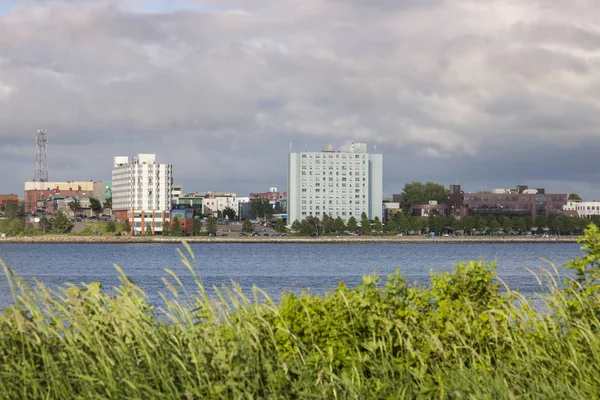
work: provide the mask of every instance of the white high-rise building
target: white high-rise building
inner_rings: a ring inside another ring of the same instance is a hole
[[[135,233],[144,233],[149,231],[153,233],[162,232],[163,225],[169,221],[169,215],[171,207],[172,185],[172,164],[156,164],[154,154],[139,154],[131,159],[131,163],[128,157],[115,157],[112,172],[113,211],[116,218],[122,220],[128,219]]]
[[[296,220],[300,221],[309,216],[321,217],[326,214],[333,218],[341,217],[345,224],[351,216],[359,221],[363,211],[371,221],[377,217],[382,218],[383,175],[382,166],[382,154],[369,154],[365,143],[355,143],[350,146],[350,151],[334,151],[331,146],[326,146],[322,152],[298,152],[289,154],[288,177],[288,225]]]

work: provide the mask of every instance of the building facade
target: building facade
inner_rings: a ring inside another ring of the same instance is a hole
[[[77,181],[55,182],[49,182],[29,181],[24,184],[24,211],[27,213],[35,212],[39,210],[53,212],[47,209],[50,198],[58,194],[76,196],[86,196],[93,195],[94,191],[94,181]]]
[[[163,225],[169,221],[170,217],[172,186],[172,164],[156,164],[154,154],[139,154],[130,161],[128,157],[115,157],[112,172],[112,184],[113,212],[117,220],[129,220],[133,233],[162,232]]]
[[[525,185],[520,185],[515,189],[495,189],[490,192],[480,193],[465,193],[460,190],[460,185],[450,185],[448,215],[459,217],[470,215],[484,217],[491,216],[522,217],[528,216],[534,219],[539,215],[549,216],[549,214],[562,215],[564,207],[567,203],[568,194],[547,194],[544,188],[530,189]]]
[[[287,202],[288,224],[292,223],[296,220],[300,221],[309,216],[320,217],[326,214],[333,218],[340,217],[346,223],[351,216],[359,221],[363,211],[371,221],[377,217],[382,219],[382,187],[383,183],[382,154],[369,154],[365,143],[353,143],[348,151],[334,151],[331,146],[326,146],[322,152],[298,152],[289,154]]]
[[[576,212],[579,217],[590,219],[595,215],[600,215],[600,201],[595,200],[593,201],[568,201],[566,205],[563,208],[564,211]]]

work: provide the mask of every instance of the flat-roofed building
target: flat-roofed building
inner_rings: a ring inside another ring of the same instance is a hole
[[[80,195],[85,196],[93,195],[94,191],[94,183],[91,179],[90,181],[76,181],[54,182],[49,182],[29,181],[24,183],[24,211],[28,213],[40,210],[48,211],[48,199],[58,194],[65,195],[76,196]]]
[[[113,212],[117,220],[129,220],[133,233],[144,233],[149,231],[153,233],[162,232],[163,225],[169,221],[170,217],[172,189],[172,164],[159,164],[155,162],[156,156],[152,154],[139,154],[131,158],[119,156],[114,158],[112,174],[112,182]]]
[[[382,219],[382,187],[383,181],[382,154],[369,154],[365,143],[353,143],[348,151],[336,151],[330,146],[326,146],[322,152],[294,152],[289,154],[287,202],[288,224],[292,223],[296,220],[300,221],[309,216],[320,217],[326,214],[333,218],[340,217],[346,223],[351,216],[359,220],[363,212],[372,220],[376,217]]]
[[[566,205],[563,208],[564,211],[576,212],[579,217],[590,219],[595,215],[600,215],[600,200],[594,200],[592,201],[568,201]]]

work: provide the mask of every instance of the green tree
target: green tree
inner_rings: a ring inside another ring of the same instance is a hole
[[[112,233],[116,232],[117,228],[115,222],[112,220],[110,220],[106,225],[106,232]]]
[[[335,230],[334,229],[334,220],[328,215],[323,213],[323,217],[321,223],[323,228],[323,232],[326,234],[330,233]]]
[[[419,217],[412,217],[410,221],[411,225],[411,229],[410,230],[415,232],[417,234],[421,234],[421,232],[423,229],[423,220]]]
[[[496,218],[493,218],[488,221],[488,226],[492,234],[496,234],[500,231],[502,227],[501,225]]]
[[[261,198],[252,198],[250,201],[249,214],[254,218],[261,218],[265,219],[270,218],[273,214],[273,209],[271,205],[267,199]]]
[[[513,227],[513,223],[511,219],[505,216],[502,216],[499,221],[505,234],[509,234]]]
[[[450,228],[454,233],[465,230],[464,229],[463,224],[463,220],[455,217],[453,216],[450,217],[452,218]]]
[[[91,209],[96,215],[102,212],[102,206],[100,202],[97,198],[91,197],[90,198],[90,207]]]
[[[296,233],[299,233],[301,229],[301,224],[298,220],[294,220],[291,226],[291,230]]]
[[[103,203],[102,208],[105,209],[112,209],[112,197],[108,197]]]
[[[445,221],[444,217],[441,215],[430,215],[428,218],[428,223],[430,231],[431,231],[439,235],[442,231],[444,229]]]
[[[357,232],[358,228],[358,223],[355,217],[354,216],[350,216],[346,225],[349,232],[353,233]]]
[[[165,221],[165,222],[162,227],[162,236],[171,236],[172,234],[171,225],[171,221]]]
[[[283,219],[279,218],[275,221],[275,228],[276,232],[282,233],[286,233],[287,232],[287,228],[286,223]]]
[[[229,206],[225,207],[225,208],[222,213],[223,217],[228,219],[229,220],[235,220],[236,218],[236,211],[231,207]]]
[[[42,230],[43,234],[44,234],[52,228],[52,225],[46,215],[42,215],[38,223],[39,228]]]
[[[122,221],[122,231],[127,233],[130,234],[132,229],[128,218]]]
[[[406,216],[404,213],[400,213],[395,216],[396,220],[397,230],[405,234],[409,232],[411,229],[411,222]]]
[[[194,236],[197,236],[201,234],[202,228],[202,224],[201,220],[197,217],[194,217],[193,222],[192,231]]]
[[[217,219],[219,220],[223,219],[223,214],[221,210],[217,210]]]
[[[422,183],[414,180],[413,182],[405,184],[402,193],[402,203],[405,210],[406,211],[410,210],[413,204],[427,204],[431,201],[436,201],[440,204],[446,203],[448,198],[448,190],[443,185],[431,182]]]
[[[172,222],[171,230],[172,234],[172,236],[184,236],[184,233],[182,229],[181,224],[178,217],[176,216],[175,216]]]
[[[544,227],[547,227],[548,225],[548,219],[543,215],[537,215],[535,219],[534,225],[538,228],[538,232],[542,231]]]
[[[530,216],[526,216],[522,218],[525,224],[525,230],[528,231],[530,230],[533,225],[533,222],[531,217]]]
[[[71,210],[73,213],[73,215],[76,215],[80,209],[81,208],[81,204],[79,199],[77,198],[72,198],[74,199],[67,204],[67,205]]]
[[[466,235],[472,235],[476,229],[476,220],[474,216],[464,216],[462,220],[462,228]]]
[[[521,217],[516,217],[512,219],[513,228],[521,234],[521,233],[526,231],[527,229],[526,221]]]
[[[339,215],[334,221],[334,230],[338,233],[344,233],[344,232],[346,229],[346,227],[341,217]]]
[[[579,195],[575,193],[570,193],[568,197],[568,200],[573,201],[582,201],[582,199]]]
[[[364,235],[371,233],[371,225],[370,221],[367,216],[365,212],[364,211],[361,215],[361,225],[360,229],[361,233],[366,234]]]
[[[150,224],[147,224],[146,227],[145,234],[148,235],[152,235],[152,228]]]
[[[62,211],[55,212],[53,225],[56,231],[57,231],[64,234],[69,233],[72,229],[74,225],[70,222],[68,220],[66,216]]]
[[[397,226],[394,220],[395,219],[389,218],[386,222],[385,226],[384,227],[384,231],[387,233],[396,233],[397,229]]]
[[[10,202],[7,202],[4,209],[4,215],[7,221],[10,222],[15,219],[19,218],[19,214],[20,210],[19,204]]]
[[[252,233],[254,229],[253,226],[252,222],[248,219],[247,219],[243,221],[242,230],[242,232],[248,233]],[[296,220],[295,222],[297,222]]]
[[[311,216],[306,217],[301,223],[300,233],[304,235],[314,236],[318,236],[323,234],[323,228],[320,220],[317,217]]]
[[[378,216],[376,216],[374,220],[374,224],[373,228],[375,232],[375,234],[379,235],[383,233],[382,232],[383,228],[382,223]]]
[[[217,225],[215,220],[213,217],[209,217],[205,225],[207,233],[210,235],[216,235],[217,231]]]
[[[25,222],[23,218],[15,218],[8,222],[7,228],[5,230],[7,235],[10,236],[16,236],[23,233],[25,230]]]

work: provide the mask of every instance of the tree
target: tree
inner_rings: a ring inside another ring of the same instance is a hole
[[[309,216],[303,220],[300,224],[301,225],[300,229],[300,233],[304,235],[314,236],[318,236],[323,233],[323,229],[320,219],[313,216]]]
[[[248,233],[252,233],[254,229],[253,226],[252,222],[249,220],[247,219],[243,221],[242,230],[242,232]],[[296,220],[295,222],[297,222]]]
[[[568,200],[573,201],[582,201],[582,199],[579,195],[575,193],[571,193],[568,197]]]
[[[324,214],[322,219],[322,223],[323,231],[325,234],[330,233],[334,230],[334,221],[329,215],[325,214]]]
[[[411,222],[411,230],[417,233],[418,234],[420,234],[423,228],[423,221],[418,217],[412,217]]]
[[[102,212],[102,206],[99,200],[93,197],[90,197],[90,207],[91,209],[96,215]]]
[[[152,235],[152,228],[150,224],[147,224],[146,227],[145,234],[148,235]]]
[[[375,234],[381,234],[383,229],[382,223],[378,216],[376,216],[374,220],[374,226],[373,228],[375,232]]]
[[[405,210],[409,210],[413,204],[427,204],[431,201],[437,201],[439,204],[446,203],[448,198],[448,190],[443,185],[431,182],[422,183],[414,180],[413,182],[405,184],[402,194],[402,202]]]
[[[396,233],[397,227],[396,223],[395,223],[394,219],[390,218],[386,221],[386,223],[384,227],[384,231],[387,233]]]
[[[16,236],[24,232],[25,228],[25,223],[24,219],[20,218],[14,218],[13,220],[9,222],[7,227],[6,232],[8,236]]]
[[[80,200],[76,198],[72,198],[74,199],[67,204],[73,213],[73,215],[76,215],[78,211],[79,211],[81,207]]]
[[[230,220],[235,220],[236,218],[236,213],[234,209],[232,207],[228,206],[222,211],[223,218],[226,218]]]
[[[102,208],[105,209],[112,209],[112,197],[108,197],[103,203]]]
[[[500,219],[500,223],[505,234],[509,234],[513,227],[513,221],[509,218],[505,216],[502,216]]]
[[[362,233],[366,235],[367,234],[371,233],[371,225],[370,221],[367,216],[365,212],[364,211],[361,215],[361,229],[360,227],[361,233]]]
[[[516,217],[512,219],[513,228],[520,233],[521,233],[527,230],[527,228],[526,223],[524,219],[520,217]]]
[[[41,229],[44,234],[52,228],[52,225],[48,219],[46,215],[43,215],[40,219],[38,223],[39,228]]]
[[[488,221],[488,226],[492,234],[497,234],[501,229],[501,225],[496,218],[493,218]]]
[[[271,205],[267,199],[261,198],[252,198],[250,201],[250,207],[249,214],[254,218],[262,218],[267,219],[273,215],[273,209]]]
[[[4,215],[7,221],[10,222],[15,219],[19,218],[19,214],[20,210],[19,204],[10,202],[7,202],[4,209]]]
[[[217,231],[217,225],[215,220],[213,217],[209,217],[205,225],[206,230],[209,235],[216,235]]]
[[[171,236],[172,231],[171,230],[171,221],[165,221],[162,228],[162,236]]]
[[[181,224],[178,217],[176,216],[175,216],[172,222],[171,231],[171,236],[184,236],[184,233],[182,229]]]
[[[296,220],[292,223],[291,227],[291,230],[296,233],[300,232],[301,226],[300,222],[297,220]]]
[[[395,216],[397,228],[398,231],[404,233],[404,234],[408,233],[411,229],[411,223],[404,213],[400,213]]]
[[[445,221],[444,217],[441,215],[430,215],[428,218],[428,223],[430,231],[431,231],[439,235],[442,231],[444,229]]]
[[[346,227],[341,217],[339,215],[334,221],[333,226],[334,224],[334,229],[336,233],[344,233],[344,232],[346,229]]]
[[[58,211],[54,216],[54,220],[53,224],[55,229],[59,232],[64,234],[68,233],[72,230],[73,226],[74,225],[70,222],[69,222],[66,216],[62,211]]]
[[[286,223],[283,219],[279,218],[275,221],[275,228],[276,232],[282,233],[286,233],[287,232],[287,228]]]
[[[106,232],[112,233],[116,232],[116,225],[114,221],[110,220],[106,225]]]
[[[122,231],[127,233],[130,234],[132,229],[129,221],[129,219],[125,219],[122,223]]]
[[[358,229],[358,225],[357,221],[354,216],[350,216],[346,225],[349,232],[353,233],[357,231]]]
[[[192,229],[193,235],[196,236],[200,235],[200,234],[202,230],[202,223],[199,218],[195,217],[193,220],[193,224]]]

